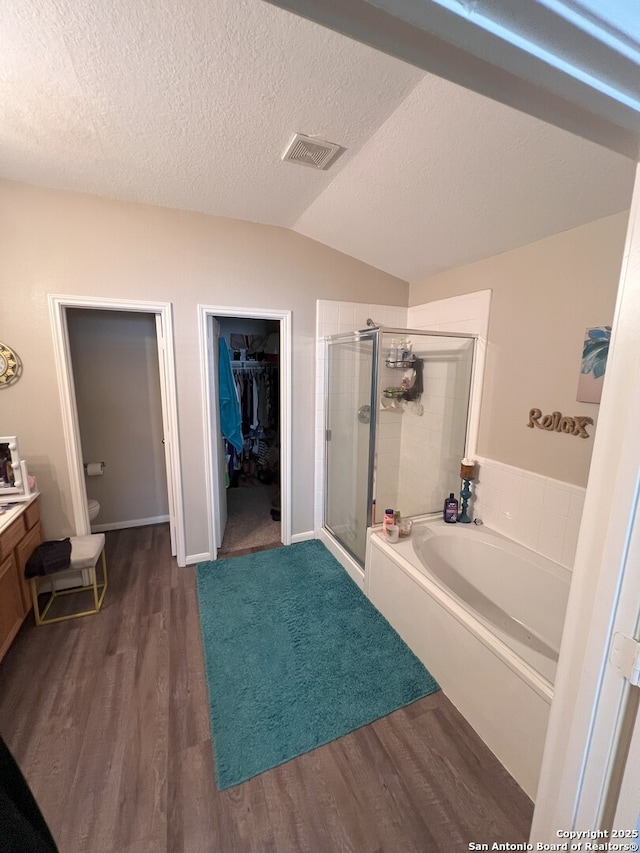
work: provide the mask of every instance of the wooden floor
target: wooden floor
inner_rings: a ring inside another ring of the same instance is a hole
[[[110,584],[102,614],[36,629],[30,616],[0,666],[0,730],[29,782],[62,853],[232,853],[236,851],[392,853],[467,851],[471,842],[526,842],[533,805],[440,692],[299,758],[222,793],[216,791],[193,568],[178,569],[169,554],[169,530],[163,525],[106,534]]]

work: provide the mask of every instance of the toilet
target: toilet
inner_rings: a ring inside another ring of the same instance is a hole
[[[98,501],[93,499],[88,499],[88,512],[89,520],[92,521],[96,518],[99,513],[100,509],[100,505]]]

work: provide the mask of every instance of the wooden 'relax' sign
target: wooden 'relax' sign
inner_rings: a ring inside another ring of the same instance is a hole
[[[586,429],[586,425],[592,425],[594,422],[592,418],[587,416],[564,416],[558,411],[543,416],[540,408],[532,408],[529,412],[529,420],[526,426],[530,428],[536,427],[543,430],[559,432],[584,438],[588,438],[589,434]]]

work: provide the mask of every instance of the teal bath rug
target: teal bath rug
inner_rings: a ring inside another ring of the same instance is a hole
[[[218,785],[222,791],[343,735],[439,689],[435,680],[319,541],[314,540],[267,551],[200,564],[197,568],[197,587]]]

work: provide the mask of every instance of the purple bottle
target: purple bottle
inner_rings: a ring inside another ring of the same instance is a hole
[[[458,502],[453,493],[450,493],[450,496],[444,501],[443,516],[445,522],[450,523],[456,523],[457,521],[459,506]]]

